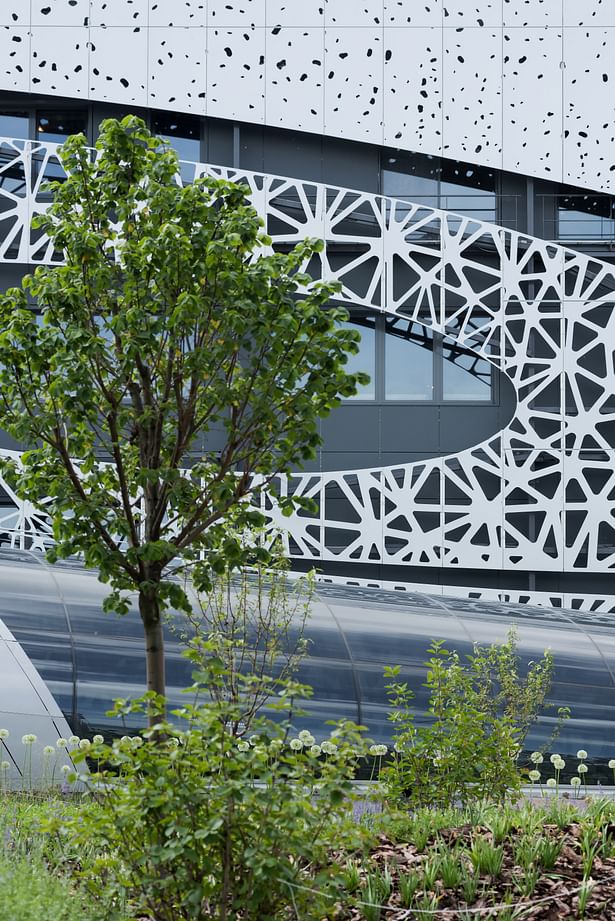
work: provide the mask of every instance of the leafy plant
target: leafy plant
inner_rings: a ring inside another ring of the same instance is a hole
[[[487,647],[477,646],[464,664],[457,653],[446,650],[439,640],[430,645],[425,686],[429,691],[428,726],[416,726],[412,702],[414,695],[408,684],[399,680],[400,667],[385,668],[386,687],[391,707],[389,718],[393,723],[394,752],[381,773],[389,798],[409,801],[412,807],[430,805],[445,806],[452,803],[474,803],[486,800],[502,803],[519,792],[522,780],[517,761],[527,733],[543,709],[550,686],[553,669],[553,656],[547,651],[540,662],[530,664],[526,676],[521,675],[515,632],[511,630],[505,642]]]
[[[89,780],[91,803],[76,820],[59,823],[64,840],[77,847],[86,842],[97,849],[97,856],[82,873],[84,884],[95,899],[104,893],[120,905],[126,898],[135,910],[162,921],[227,921],[238,916],[248,921],[277,918],[286,904],[319,905],[318,897],[303,890],[302,885],[322,892],[323,912],[327,896],[335,892],[336,870],[329,859],[330,849],[357,846],[362,831],[348,819],[353,774],[364,744],[354,724],[342,724],[331,732],[325,759],[320,758],[321,749],[307,731],[288,741],[289,724],[260,718],[253,721],[251,739],[238,739],[233,732],[242,704],[214,698],[173,712],[177,725],[162,719],[162,702],[151,692],[138,702],[117,704],[118,714],[155,708],[161,719],[140,738],[115,741],[112,746],[94,743],[88,753],[109,766],[107,772]],[[194,692],[217,686],[224,675],[223,665],[215,657],[204,659]],[[289,684],[281,693],[280,706],[287,709],[286,694],[297,694],[298,686]]]

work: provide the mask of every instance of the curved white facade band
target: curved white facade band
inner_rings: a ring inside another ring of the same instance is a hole
[[[608,0],[326,0],[5,0],[0,11],[0,89],[157,108],[276,126],[432,154],[606,191],[615,189],[613,89],[615,85],[615,4]]]
[[[190,176],[185,163],[184,179],[216,174],[247,183],[275,244],[296,242],[307,235],[326,239],[317,276],[342,282],[341,298],[346,304],[406,317],[460,342],[501,370],[514,385],[517,405],[509,425],[482,443],[448,457],[372,469],[299,474],[279,486],[317,500],[320,514],[282,519],[267,499],[263,505],[273,523],[290,529],[291,555],[308,560],[483,570],[565,572],[606,572],[614,567],[615,467],[615,267],[569,249],[463,216],[381,196],[221,167],[193,164]],[[0,261],[40,262],[57,259],[45,238],[29,236],[27,220],[47,205],[40,197],[40,175],[57,164],[57,146],[5,139],[0,144],[9,171],[33,177],[20,194],[0,191],[4,216],[15,216],[14,230],[0,251]],[[15,542],[43,546],[48,537],[44,516],[13,497],[17,509],[4,511],[0,525],[15,535]],[[336,491],[332,508],[339,508],[339,490],[350,514],[341,520],[329,508],[330,490]],[[334,548],[326,536],[330,528],[337,530]],[[360,265],[370,273],[357,281],[356,269]],[[43,167],[30,170],[34,158]]]

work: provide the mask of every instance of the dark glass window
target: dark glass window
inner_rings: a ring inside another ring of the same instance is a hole
[[[9,112],[0,112],[0,136],[15,139],[29,139],[29,116],[28,112],[7,111]]]
[[[58,111],[38,111],[36,119],[36,139],[43,141],[57,143],[61,143],[70,135],[82,133],[87,134],[88,117],[86,111],[62,110]]]
[[[366,372],[370,377],[370,383],[359,387],[355,396],[346,399],[353,400],[374,400],[376,396],[376,318],[355,316],[342,326],[360,331],[361,337],[358,354],[349,356],[346,369],[349,373]]]
[[[355,315],[346,325],[361,332],[360,352],[349,360],[347,367],[352,372],[365,371],[371,376],[370,384],[360,390],[353,400],[371,400],[377,402],[439,403],[454,402],[465,403],[494,402],[496,391],[492,365],[472,349],[432,331],[429,327],[401,317]]]
[[[427,327],[396,317],[386,318],[385,351],[385,400],[430,401],[434,399],[434,371],[433,334]]]
[[[151,126],[153,133],[167,141],[172,145],[181,160],[200,162],[200,143],[201,121],[197,116],[163,113],[152,113]]]
[[[574,189],[563,189],[561,194],[557,195],[557,215],[558,227],[557,238],[564,240],[583,240],[587,239],[602,240],[611,240],[615,238],[615,202],[610,196],[597,194]]]
[[[494,222],[496,218],[497,196],[496,192],[497,178],[496,171],[483,167],[421,154],[407,154],[400,151],[384,152],[382,166],[382,191],[385,195],[467,215],[483,221]]]
[[[444,401],[475,402],[491,402],[493,398],[492,371],[492,365],[486,360],[451,341],[444,339],[442,343],[442,393]]]

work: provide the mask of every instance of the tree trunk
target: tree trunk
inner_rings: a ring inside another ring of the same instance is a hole
[[[166,696],[164,644],[163,628],[160,613],[160,608],[157,596],[151,593],[140,591],[139,596],[139,608],[144,629],[146,648],[147,689],[163,696]],[[157,721],[156,713],[150,711],[148,719],[150,726]]]

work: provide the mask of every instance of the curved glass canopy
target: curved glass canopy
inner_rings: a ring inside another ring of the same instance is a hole
[[[416,695],[417,722],[425,718],[424,662],[432,639],[444,640],[446,647],[465,655],[474,644],[501,641],[511,626],[517,627],[522,663],[538,659],[547,647],[554,651],[555,677],[551,693],[552,708],[533,731],[527,745],[537,747],[551,736],[557,706],[569,706],[572,713],[556,743],[557,751],[570,754],[583,747],[595,758],[615,758],[615,626],[609,615],[371,589],[318,584],[307,627],[311,647],[297,678],[313,687],[315,693],[305,706],[306,715],[298,721],[318,737],[328,732],[325,721],[347,717],[367,726],[372,739],[385,742],[391,738],[382,668],[397,664]],[[92,574],[72,562],[50,566],[36,553],[0,550],[0,617],[32,661],[76,733],[111,732],[136,728],[136,723],[121,724],[105,714],[114,698],[141,695],[145,682],[142,630],[136,607],[124,618],[102,613],[102,601],[108,589]],[[183,657],[180,642],[171,634],[167,640],[167,677],[169,696],[174,705],[185,701],[181,689],[191,683],[191,666]]]

